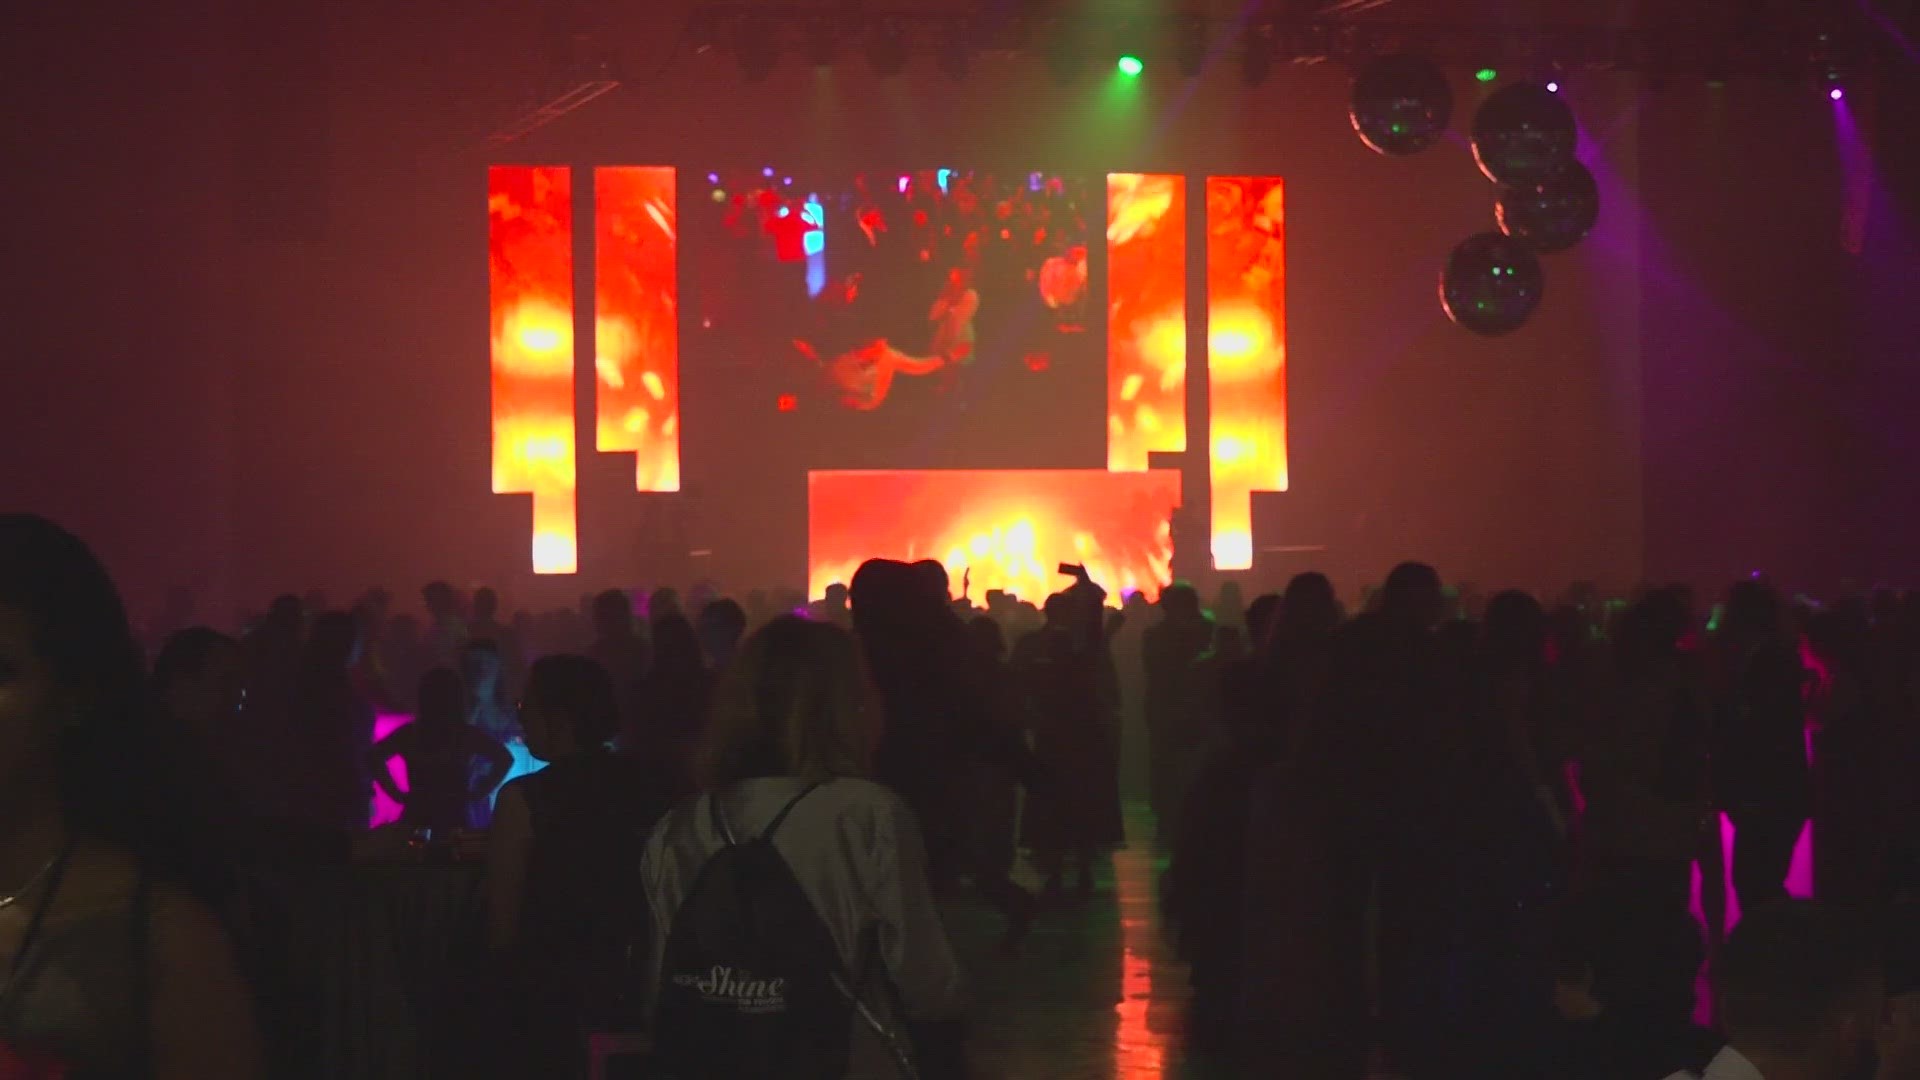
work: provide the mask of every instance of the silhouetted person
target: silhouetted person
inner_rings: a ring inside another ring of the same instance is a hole
[[[256,781],[252,769],[259,758],[241,722],[246,697],[244,652],[232,638],[206,627],[190,627],[170,636],[156,658],[152,683],[158,713],[159,753],[152,765],[161,772],[167,789],[180,794],[185,825],[193,833],[192,864],[186,869],[199,894],[218,905],[230,898],[236,861],[257,848],[262,809],[248,785]]]
[[[512,758],[498,740],[468,724],[469,710],[465,686],[456,670],[439,667],[424,677],[418,693],[419,709],[414,721],[394,731],[368,750],[368,766],[380,788],[402,806],[400,826],[410,829],[426,829],[442,835],[471,825],[473,802],[485,799],[510,770]],[[403,791],[392,777],[390,762],[397,757],[406,766],[407,786]],[[485,763],[485,769],[475,781],[475,759]]]
[[[1811,902],[1765,902],[1746,912],[1715,965],[1714,984],[1720,1021],[1729,1045],[1708,1065],[1704,1080],[1848,1080],[1863,1066],[1881,1021],[1884,996],[1880,959],[1870,922]]]
[[[1713,751],[1715,793],[1735,829],[1731,868],[1733,887],[1743,906],[1787,896],[1786,881],[1797,841],[1809,815],[1811,794],[1807,759],[1803,691],[1805,676],[1793,641],[1784,631],[1778,595],[1768,584],[1744,581],[1730,591],[1718,639]]]
[[[597,594],[591,601],[593,641],[586,654],[600,665],[613,681],[622,717],[631,720],[636,714],[641,686],[651,662],[649,645],[637,627],[631,599],[624,590],[610,589]]]
[[[372,739],[374,711],[352,683],[351,672],[360,651],[357,621],[349,613],[330,613],[315,619],[304,656],[284,757],[290,815],[344,835],[366,829],[369,819],[371,780],[365,756]]]
[[[162,789],[166,776],[150,767],[154,740],[138,646],[116,589],[93,554],[75,537],[42,518],[0,514],[0,897],[0,1073],[39,1077],[151,1077],[157,1080],[248,1080],[261,1075],[258,1040],[248,994],[213,912],[176,882],[182,867],[178,795]]]
[[[874,778],[896,790],[919,817],[935,888],[950,888],[963,875],[971,875],[980,894],[1007,916],[1008,944],[1018,943],[1032,920],[1032,898],[975,848],[977,807],[971,802],[980,769],[999,769],[1017,778],[1029,767],[1022,749],[991,738],[998,729],[988,719],[994,705],[962,623],[946,606],[943,590],[927,571],[887,560],[871,560],[855,574],[851,592],[853,621],[885,717],[873,758]]]
[[[1183,756],[1198,748],[1204,736],[1193,724],[1189,701],[1192,665],[1213,644],[1214,625],[1201,609],[1198,594],[1192,587],[1178,582],[1163,591],[1160,598],[1161,620],[1144,631],[1142,656],[1145,673],[1145,710],[1150,752],[1149,761],[1152,805],[1158,814],[1169,819],[1177,810],[1179,771]]]
[[[1124,838],[1118,795],[1118,727],[1117,683],[1107,651],[1101,589],[1083,578],[1078,584],[1048,599],[1044,628],[1022,639],[1015,651],[1014,666],[1027,690],[1040,778],[1030,789],[1023,833],[1046,880],[1047,893],[1058,893],[1069,870],[1075,874],[1075,891],[1082,899],[1093,894],[1095,862]]]
[[[561,653],[542,658],[531,668],[520,708],[529,748],[548,767],[510,782],[499,794],[488,850],[488,937],[524,1008],[525,1031],[508,1043],[523,1043],[534,1070],[507,1073],[530,1076],[572,1059],[582,1025],[598,1021],[629,1031],[641,1013],[626,997],[635,966],[644,972],[650,940],[639,870],[647,835],[670,804],[670,793],[645,763],[613,754],[609,745],[621,722],[614,688],[604,669],[587,657]],[[607,1014],[632,1007],[631,1015]]]
[[[653,666],[642,681],[634,712],[626,717],[618,742],[622,753],[645,760],[654,771],[677,778],[670,793],[673,802],[697,792],[695,759],[704,733],[714,679],[708,670],[694,629],[684,616],[671,615],[653,622]]]
[[[736,601],[725,598],[710,600],[701,608],[697,625],[700,644],[711,668],[716,673],[723,672],[730,666],[747,629],[747,614]]]
[[[429,617],[427,644],[431,654],[431,662],[435,667],[454,664],[456,651],[467,642],[467,632],[465,622],[460,613],[458,595],[448,583],[436,581],[423,587],[422,595]]]
[[[470,803],[469,826],[476,829],[486,828],[490,824],[493,804],[500,784],[534,770],[534,762],[526,746],[516,710],[510,706],[505,694],[502,656],[490,639],[476,638],[460,651],[460,673],[467,690],[469,725],[499,743],[511,756],[512,766],[504,777],[494,777],[491,785],[487,784],[490,765],[476,758],[471,782],[478,797]]]
[[[468,643],[490,642],[501,661],[502,685],[509,694],[517,689],[527,661],[525,642],[516,628],[500,622],[499,597],[493,588],[482,587],[473,594],[473,617],[468,628]]]
[[[1616,625],[1613,644],[1613,685],[1589,736],[1581,777],[1587,804],[1583,828],[1585,858],[1591,873],[1624,887],[1629,883],[1671,913],[1687,910],[1690,868],[1703,846],[1718,845],[1717,816],[1711,811],[1706,708],[1690,679],[1677,646],[1679,627],[1658,601],[1649,597],[1632,606]]]

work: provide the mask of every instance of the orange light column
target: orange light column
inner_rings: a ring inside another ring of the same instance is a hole
[[[1186,179],[1180,175],[1117,173],[1108,175],[1107,253],[1108,271],[1108,469],[1117,472],[1146,471],[1152,452],[1178,452],[1186,450]]]
[[[1207,184],[1208,282],[1208,350],[1213,565],[1219,570],[1240,570],[1252,567],[1251,492],[1285,491],[1289,482],[1286,434],[1284,185],[1279,177],[1208,177]]]
[[[680,490],[676,248],[677,240],[675,170],[669,167],[620,167],[595,169],[596,294],[595,298],[596,446],[600,452],[632,452],[636,459],[636,489],[645,492],[672,492]]]
[[[490,314],[494,493],[533,495],[532,560],[536,574],[566,574],[578,571],[574,413],[574,353],[572,265],[572,213],[570,171],[563,167],[493,167],[489,171]]]

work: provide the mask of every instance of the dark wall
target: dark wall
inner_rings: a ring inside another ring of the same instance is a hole
[[[1715,584],[1758,569],[1796,586],[1913,579],[1917,562],[1909,539],[1920,516],[1915,474],[1920,458],[1911,420],[1920,404],[1920,373],[1914,366],[1920,257],[1911,224],[1912,152],[1898,132],[1914,130],[1912,109],[1899,93],[1853,94],[1844,104],[1850,127],[1820,88],[1804,84],[1714,91],[1703,88],[1651,96],[1641,114],[1646,425],[1647,566],[1651,576]]]
[[[214,607],[260,603],[272,589],[324,585],[339,599],[364,584],[503,581],[522,602],[567,599],[602,581],[533,581],[525,569],[527,502],[488,492],[484,168],[489,162],[693,163],[722,158],[1116,168],[1275,172],[1288,177],[1293,491],[1256,503],[1258,544],[1329,548],[1300,558],[1355,577],[1421,555],[1453,576],[1542,587],[1573,577],[1716,576],[1751,564],[1836,574],[1867,549],[1889,573],[1907,553],[1860,530],[1879,506],[1912,510],[1910,403],[1901,279],[1837,252],[1839,189],[1823,100],[1793,129],[1744,117],[1769,92],[1734,89],[1720,106],[1680,92],[1648,96],[1601,75],[1569,80],[1608,199],[1601,229],[1583,248],[1549,261],[1549,300],[1526,331],[1494,341],[1465,334],[1438,313],[1434,273],[1452,243],[1491,224],[1491,191],[1459,142],[1406,162],[1372,156],[1346,129],[1340,71],[1281,69],[1257,92],[1224,71],[1191,89],[1151,72],[1140,100],[1124,107],[1050,88],[1036,66],[982,57],[962,86],[918,67],[898,85],[879,85],[853,55],[823,77],[790,58],[764,87],[746,88],[725,58],[673,59],[643,49],[629,87],[502,153],[484,147],[485,132],[530,102],[547,59],[540,14],[507,1],[480,5],[314,6],[299,25],[324,53],[284,68],[241,61],[286,28],[235,23],[211,8],[145,24],[88,19],[9,42],[16,261],[0,422],[0,505],[43,510],[95,540],[146,611],[172,583],[204,586]],[[632,534],[659,507],[623,490],[625,459],[582,460],[584,556]],[[753,510],[694,515],[693,538],[727,545],[762,522]],[[1869,230],[1876,268],[1911,260],[1912,249]],[[1696,130],[1717,107],[1725,135],[1709,143]],[[803,544],[777,516],[768,542]],[[1461,85],[1461,128],[1478,91]]]

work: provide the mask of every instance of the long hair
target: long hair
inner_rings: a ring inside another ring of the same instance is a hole
[[[0,602],[20,609],[28,621],[35,648],[47,663],[53,680],[75,709],[64,722],[57,745],[57,788],[63,814],[72,830],[128,848],[147,867],[175,872],[181,864],[182,831],[172,816],[179,802],[162,797],[159,778],[149,764],[157,742],[141,654],[118,592],[100,561],[81,540],[54,523],[33,515],[0,514]]]
[[[866,774],[871,748],[869,689],[854,639],[836,626],[783,615],[750,636],[716,699],[705,772],[712,787],[756,777],[794,777],[818,780]]]

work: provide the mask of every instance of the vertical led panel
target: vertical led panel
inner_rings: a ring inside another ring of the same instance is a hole
[[[1252,567],[1251,492],[1285,491],[1289,480],[1286,442],[1284,185],[1279,177],[1209,177],[1207,181],[1209,411],[1211,419],[1210,459],[1213,561],[1218,570],[1240,570]]]
[[[1107,237],[1108,277],[1108,468],[1117,472],[1146,471],[1152,452],[1178,452],[1186,450],[1185,372],[1186,368],[1186,180],[1178,175],[1117,173],[1108,175]]]
[[[1171,515],[1181,502],[1181,473],[1172,469],[1123,474],[1100,470],[898,470],[809,472],[809,588],[818,597],[831,583],[848,583],[861,563],[875,557],[914,561],[931,558],[946,565],[956,597],[969,577],[974,600],[997,588],[1037,603],[1071,583],[1056,570],[1061,563],[1081,563],[1117,603],[1123,591],[1139,591],[1154,599],[1170,577],[1172,556]]]
[[[635,454],[637,491],[672,492],[680,489],[676,247],[677,239],[675,170],[668,167],[620,167],[595,169],[596,284],[595,289],[596,448],[602,452],[629,452]]]
[[[531,494],[533,502],[531,558],[536,574],[561,574],[577,572],[576,451],[574,428],[574,351],[572,267],[572,213],[570,173],[565,167],[494,167],[489,170],[490,313],[494,492]]]

